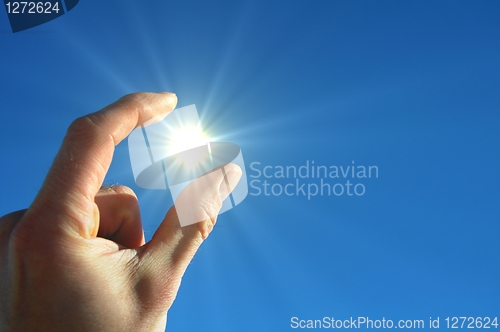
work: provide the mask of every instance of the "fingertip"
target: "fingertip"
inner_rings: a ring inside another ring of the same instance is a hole
[[[102,187],[95,197],[95,204],[99,207],[100,219],[99,231],[97,236],[106,238],[114,241],[128,248],[134,248],[144,244],[144,232],[142,226],[138,201],[137,196],[131,188],[124,186],[117,186],[113,187]]]
[[[137,200],[137,197],[134,191],[130,188],[126,186],[122,186],[121,185],[117,186],[103,187],[99,193],[105,193],[106,191],[110,191],[116,193],[116,194],[120,194],[129,195],[135,197]]]
[[[173,105],[173,109],[177,105],[178,99],[177,95],[175,93],[171,92],[158,92],[155,94],[161,96],[161,98],[165,98],[165,101],[171,105]]]
[[[140,120],[138,124],[144,127],[157,123],[161,121],[169,114],[174,110],[177,104],[178,100],[177,95],[171,92],[157,92],[153,93],[145,92],[147,93],[142,92],[140,93],[133,93],[128,97],[137,100],[142,100],[147,97],[148,104],[153,105],[157,114],[144,121]]]
[[[160,92],[156,92],[156,94],[166,95],[170,96],[174,96],[176,99],[177,97],[176,93],[172,92],[164,91],[158,91]]]
[[[242,171],[241,167],[235,164],[229,164],[225,166],[224,165],[225,175],[225,180],[227,180],[227,184],[229,185],[230,191],[233,191],[236,186],[239,182],[242,176]]]

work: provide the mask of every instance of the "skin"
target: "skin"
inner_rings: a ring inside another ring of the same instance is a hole
[[[201,222],[180,228],[175,207],[171,208],[151,240],[145,243],[137,197],[130,188],[122,186],[100,189],[112,159],[114,147],[135,128],[151,119],[160,120],[175,108],[177,97],[171,93],[135,93],[124,97],[100,111],[75,120],[68,129],[66,136],[42,187],[28,210],[17,211],[0,218],[0,331],[165,331],[166,314],[174,301],[187,266],[214,226],[222,201],[228,193],[222,193],[224,179],[214,175],[210,188],[189,203],[205,218]],[[230,164],[225,167],[232,189],[242,175],[238,166]]]

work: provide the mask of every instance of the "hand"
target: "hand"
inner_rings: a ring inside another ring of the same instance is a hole
[[[176,95],[169,93],[137,93],[126,96],[100,111],[75,120],[71,125],[44,183],[33,203],[27,210],[15,212],[0,218],[0,331],[164,331],[166,322],[166,313],[174,301],[184,272],[198,248],[213,228],[223,198],[218,192],[225,180],[215,175],[212,189],[192,203],[194,207],[205,211],[205,221],[181,228],[177,219],[175,208],[171,208],[150,242],[145,243],[137,198],[131,189],[123,186],[100,189],[112,159],[114,149],[134,128],[151,119],[161,117],[173,110],[177,102]],[[228,164],[225,168],[233,189],[241,176],[240,167]]]

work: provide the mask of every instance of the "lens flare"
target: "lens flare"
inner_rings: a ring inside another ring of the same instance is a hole
[[[210,140],[208,136],[204,133],[201,127],[189,126],[180,128],[176,128],[172,130],[172,135],[168,138],[167,147],[171,154],[175,154],[184,151],[200,146],[206,145]]]

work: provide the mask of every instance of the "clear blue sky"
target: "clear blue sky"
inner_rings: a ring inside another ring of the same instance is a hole
[[[328,166],[378,166],[378,178],[349,180],[364,185],[364,195],[318,196],[256,195],[256,189],[236,208],[220,216],[218,224],[189,267],[168,320],[167,331],[290,331],[291,318],[313,319],[367,316],[372,319],[425,319],[450,316],[500,316],[500,204],[500,1],[137,1],[81,1],[72,11],[49,23],[13,35],[6,14],[0,10],[0,135],[2,187],[0,214],[27,207],[38,190],[71,120],[98,109],[133,91],[173,91],[179,96],[179,106],[196,104],[205,127],[217,140],[233,142],[241,146],[249,179],[275,184],[275,192],[297,178],[250,178],[258,174],[249,165],[300,167],[308,162]],[[167,192],[140,189],[134,183],[126,142],[118,146],[106,182],[131,186],[139,196],[146,233],[149,239],[173,201]],[[342,177],[322,179],[332,185],[348,181]],[[321,179],[299,178],[301,184],[319,184]]]

